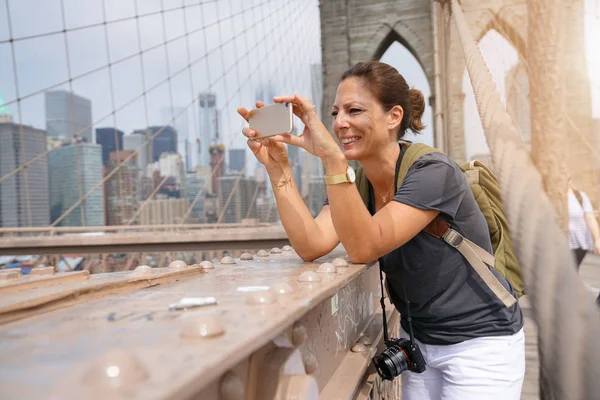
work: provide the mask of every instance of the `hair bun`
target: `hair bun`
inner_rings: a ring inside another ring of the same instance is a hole
[[[409,128],[413,133],[418,134],[425,127],[421,120],[425,110],[425,100],[422,92],[418,89],[411,88],[409,91],[410,103],[411,115],[411,119],[409,124]]]

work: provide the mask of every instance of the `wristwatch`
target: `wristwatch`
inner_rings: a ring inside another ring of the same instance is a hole
[[[324,180],[326,185],[333,185],[343,183],[355,183],[355,172],[351,166],[348,166],[347,171],[343,174],[336,175],[330,176],[324,176]]]

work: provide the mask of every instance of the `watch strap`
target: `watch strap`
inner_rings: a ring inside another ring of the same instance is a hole
[[[346,182],[350,182],[346,173],[343,174],[336,175],[330,176],[324,176],[324,180],[326,185],[333,185]]]

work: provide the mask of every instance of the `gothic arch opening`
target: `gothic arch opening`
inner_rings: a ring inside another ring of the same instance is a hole
[[[427,77],[423,68],[419,61],[408,48],[399,41],[393,41],[380,53],[379,60],[394,67],[403,75],[409,86],[421,90],[425,98],[426,106],[422,120],[425,125],[425,129],[418,136],[408,132],[405,139],[415,142],[424,143],[431,146],[434,146],[434,138],[432,109],[429,103],[429,99],[432,95],[430,86]]]
[[[481,38],[478,45],[494,80],[502,102],[511,116],[516,127],[519,131],[523,140],[528,142],[530,138],[529,85],[526,65],[519,55],[519,51],[502,35],[494,29],[489,29]],[[462,90],[465,95],[463,109],[466,159],[470,160],[477,159],[484,162],[489,163],[489,151],[479,116],[471,83],[466,68],[463,74]]]
[[[504,18],[496,14],[490,20],[485,27],[481,30],[480,34],[476,39],[478,43],[491,31],[494,31],[504,38],[517,52],[518,56],[524,59],[527,53],[527,46],[521,34]],[[511,10],[507,8],[507,13]],[[517,16],[513,16],[514,18],[518,18]]]
[[[386,25],[388,32],[378,45],[373,55],[373,59],[381,60],[385,53],[387,53],[391,46],[396,43],[402,46],[416,61],[423,70],[424,68],[423,64],[419,58],[419,54],[411,44],[394,29]]]

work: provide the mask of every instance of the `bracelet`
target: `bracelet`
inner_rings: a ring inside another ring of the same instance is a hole
[[[271,181],[272,185],[275,187],[280,188],[286,186],[291,180],[293,176],[293,175],[288,178],[286,178],[285,173],[285,171],[283,174],[286,179],[285,181],[278,183]]]
[[[292,178],[291,177],[281,183],[277,183],[271,182],[275,187],[280,188],[285,186],[290,182]]]

